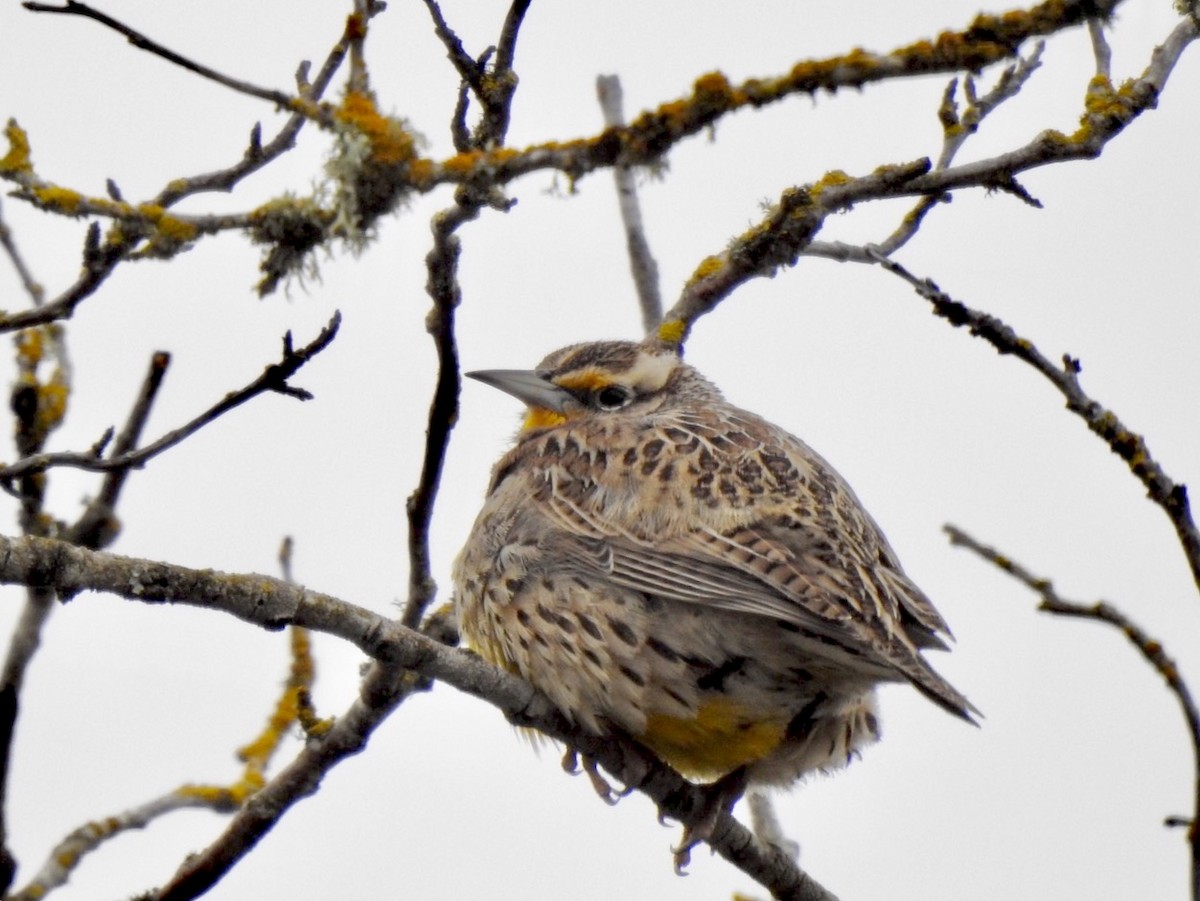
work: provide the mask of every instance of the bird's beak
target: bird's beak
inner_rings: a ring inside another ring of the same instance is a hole
[[[562,414],[575,399],[569,392],[553,384],[533,370],[485,370],[465,373],[466,377],[474,379],[501,390],[523,401],[531,408],[546,410]]]

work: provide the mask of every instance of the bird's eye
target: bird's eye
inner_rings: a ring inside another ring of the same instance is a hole
[[[619,385],[611,385],[598,389],[593,395],[595,406],[602,410],[610,411],[622,408],[632,399],[629,390]]]

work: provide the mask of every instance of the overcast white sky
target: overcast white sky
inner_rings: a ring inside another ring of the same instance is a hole
[[[1161,827],[1163,816],[1188,813],[1193,765],[1181,716],[1156,676],[1114,630],[1037,615],[1031,594],[943,538],[947,520],[1000,547],[1078,600],[1111,599],[1163,640],[1189,677],[1200,681],[1200,603],[1167,521],[1130,475],[1034,372],[934,318],[906,286],[880,270],[810,259],[772,279],[750,283],[695,329],[687,355],[732,398],[804,437],[845,474],[956,633],[957,647],[934,662],[987,715],[981,730],[963,726],[904,686],[882,691],[885,740],[838,777],[814,780],[781,797],[777,808],[812,875],[845,899],[1186,898],[1184,836]],[[345,317],[341,337],[295,381],[317,395],[309,404],[266,396],[135,474],[125,495],[120,553],[234,571],[273,572],[280,537],[296,536],[295,575],[310,586],[386,613],[405,592],[403,499],[416,482],[434,354],[422,327],[429,216],[450,200],[445,190],[388,220],[366,253],[322,259],[320,279],[260,302],[253,294],[258,252],[234,234],[206,241],[176,261],[123,267],[68,326],[76,389],[55,449],[83,449],[124,416],[154,349],[175,355],[149,434],[175,427],[274,360],[285,329],[306,342],[337,308]],[[638,797],[610,809],[558,768],[557,751],[532,752],[494,710],[442,686],[403,708],[212,893],[212,898],[722,898],[757,887],[722,860],[697,852],[688,878],[673,876],[668,848],[679,837]],[[1200,63],[1191,47],[1158,105],[1095,161],[1051,167],[1023,178],[1045,210],[971,190],[934,212],[899,260],[964,301],[999,315],[1054,359],[1065,351],[1082,359],[1084,386],[1140,433],[1173,478],[1200,486],[1200,287],[1195,258],[1200,228]],[[86,595],[54,613],[23,697],[8,816],[22,884],[66,831],[190,781],[228,781],[238,773],[232,752],[259,728],[286,670],[285,639],[215,614]],[[513,146],[598,131],[594,76],[620,73],[629,113],[687,93],[695,76],[718,67],[735,81],[860,46],[883,51],[970,21],[972,3],[635,2],[533,4],[519,44]],[[92,22],[27,13],[11,2],[0,11],[0,117],[14,116],[29,133],[41,176],[98,195],[111,176],[131,201],[154,195],[168,179],[231,165],[257,120],[269,137],[283,120],[270,109],[138,52]],[[837,167],[855,174],[939,151],[937,113],[944,77],[743,111],[674,150],[666,178],[645,184],[641,201],[669,303],[698,262],[759,218],[761,202]],[[465,368],[529,366],[562,343],[640,333],[610,176],[601,172],[568,197],[563,180],[536,174],[512,186],[519,205],[463,229],[461,348]],[[287,90],[299,59],[320,60],[339,33],[348,3],[123,0],[103,7],[171,47],[252,82]],[[373,26],[367,54],[382,107],[406,116],[444,157],[457,82],[420,2],[395,0]],[[432,537],[436,575],[446,598],[450,567],[481,499],[489,467],[517,425],[516,402],[467,384]],[[123,897],[159,883],[225,826],[215,814],[188,811],[117,840],[78,869],[62,900]],[[1021,144],[1045,127],[1073,130],[1093,64],[1085,31],[1054,37],[1027,92],[991,119],[960,159],[978,159]],[[2,199],[4,213],[38,277],[53,296],[77,274],[83,228]],[[245,210],[283,191],[310,191],[329,140],[307,131],[299,149],[230,197],[199,197],[183,210]],[[1168,0],[1129,0],[1114,23],[1114,76],[1139,73],[1174,21]],[[319,638],[318,710],[334,715],[354,697],[360,655]],[[505,3],[446,0],[444,13],[474,53],[495,40]],[[880,240],[905,211],[901,204],[861,208],[830,223],[823,239]],[[71,519],[96,481],[67,471],[52,477],[53,512]],[[0,307],[25,303],[10,268],[0,263]],[[0,628],[15,617],[21,595],[5,591]]]

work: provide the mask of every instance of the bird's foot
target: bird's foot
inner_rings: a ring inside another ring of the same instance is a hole
[[[574,748],[568,748],[563,757],[561,764],[564,771],[572,775],[578,775],[581,771],[587,776],[596,794],[607,804],[611,806],[617,804],[620,799],[630,794],[633,790],[632,784],[628,783],[622,790],[615,789],[602,774],[595,759],[585,754],[580,756]]]
[[[745,790],[746,784],[745,768],[738,768],[710,784],[699,786],[700,804],[692,811],[689,822],[685,823],[680,843],[672,849],[675,873],[683,876],[690,861],[692,849],[703,842],[709,842],[714,835],[721,815],[730,812]],[[660,811],[660,823],[663,818]]]

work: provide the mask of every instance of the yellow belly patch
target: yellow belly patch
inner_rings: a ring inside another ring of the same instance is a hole
[[[753,718],[749,712],[725,698],[717,698],[702,703],[694,717],[682,718],[660,714],[650,714],[647,719],[646,730],[639,738],[643,743],[681,773],[695,778],[710,779],[727,773],[740,766],[762,759],[776,749],[783,740],[786,729],[786,722]]]

